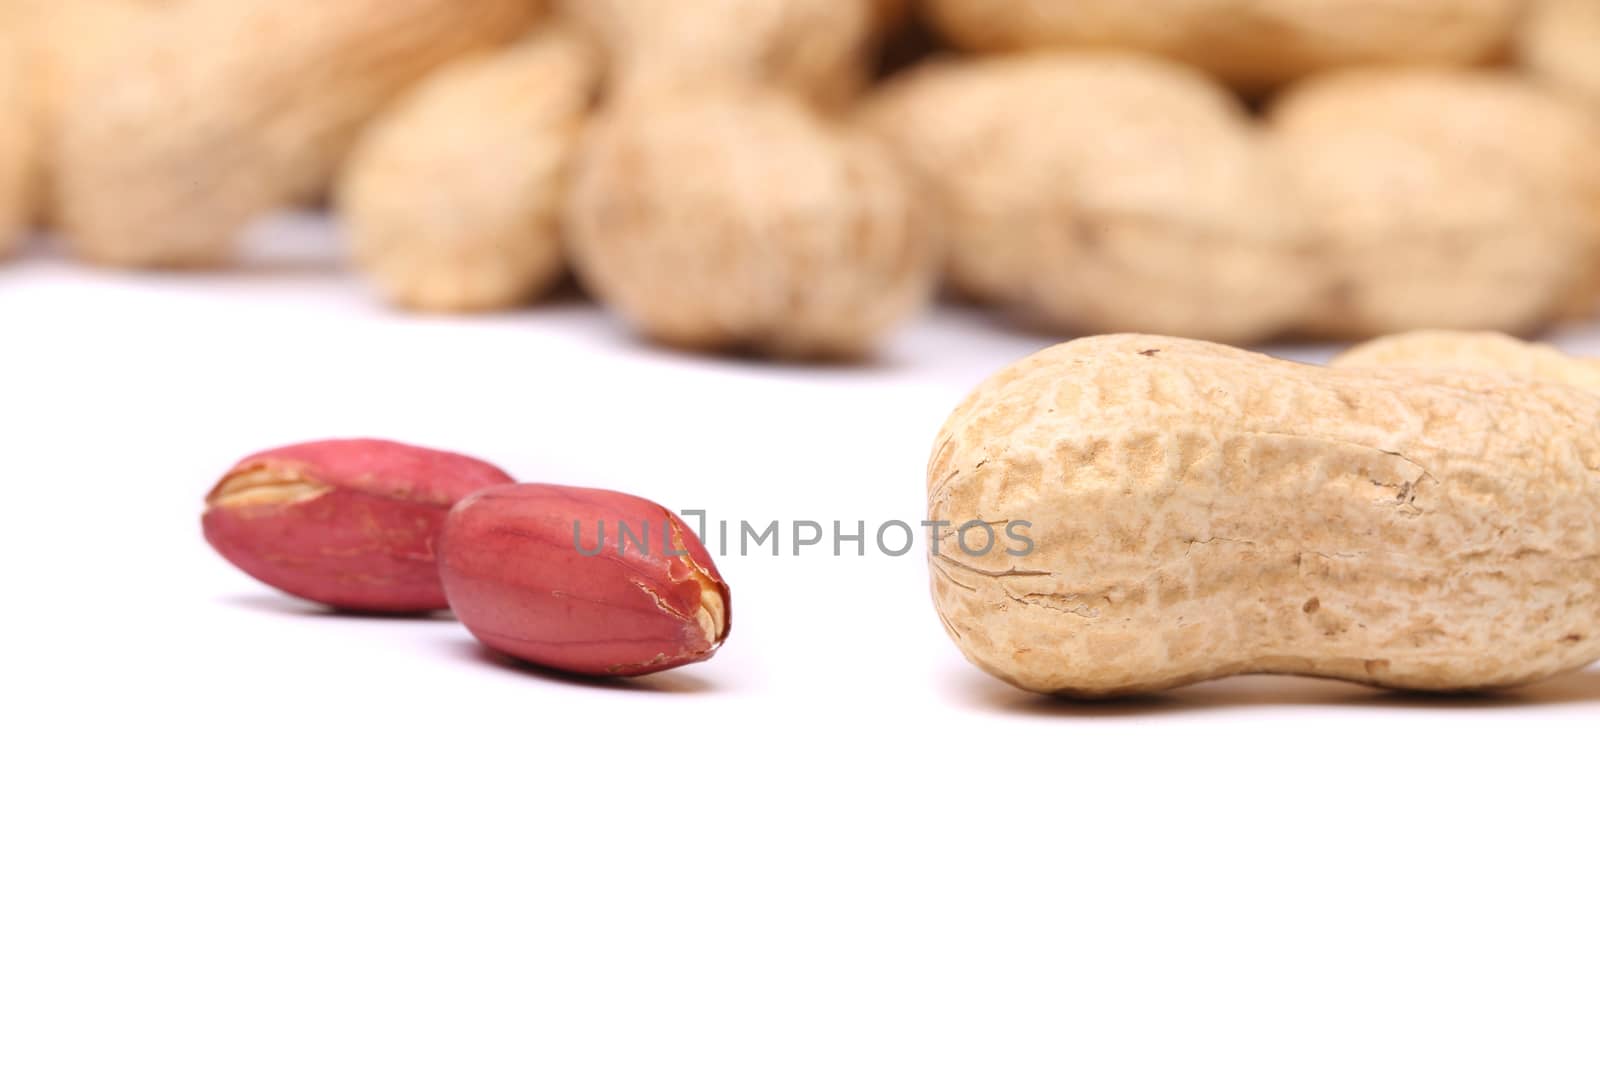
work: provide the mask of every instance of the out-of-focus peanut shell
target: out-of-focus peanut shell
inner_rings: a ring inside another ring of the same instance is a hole
[[[268,0],[162,4],[134,19],[118,18],[115,33],[88,33],[72,46],[81,53],[56,72],[52,155],[53,219],[79,254],[94,261],[132,267],[205,266],[225,260],[242,228],[265,213],[298,201],[326,186],[363,124],[420,77],[465,53],[506,43],[532,26],[545,0],[326,0],[311,14],[301,6]]]
[[[513,306],[538,296],[559,278],[564,265],[559,219],[572,155],[600,73],[594,51],[574,34],[544,32],[506,51],[459,61],[425,80],[372,126],[352,154],[340,181],[339,207],[358,263],[394,304],[426,311],[475,311]]]
[[[1352,349],[1333,360],[1333,366],[1349,368],[1409,368],[1428,371],[1448,370],[1479,371],[1498,377],[1503,375],[1540,380],[1572,386],[1600,395],[1600,359],[1571,357],[1551,345],[1525,342],[1499,333],[1423,330],[1376,339]],[[1498,384],[1490,388],[1505,388]]]
[[[591,123],[577,160],[566,215],[570,252],[583,283],[648,338],[691,348],[747,347],[785,358],[857,358],[927,298],[935,265],[933,222],[913,184],[886,149],[862,131],[832,123],[781,93],[751,88],[736,94],[711,91],[619,102]]]
[[[1123,48],[1158,54],[1205,69],[1238,86],[1253,90],[1280,84],[1323,70],[1354,65],[1470,65],[1493,58],[1506,48],[1524,0],[1026,0],[926,0],[935,22],[957,44],[981,50],[1048,49],[1066,47]]]
[[[1519,29],[1517,47],[1518,59],[1525,70],[1549,84],[1574,94],[1594,107],[1600,108],[1600,4],[1592,0],[1534,0]]]
[[[615,97],[652,97],[716,83],[768,85],[794,92],[821,106],[836,106],[855,97],[867,81],[869,55],[888,0],[695,0],[691,3],[659,0],[562,0],[569,17],[594,35],[609,57],[609,92]]]
[[[1600,126],[1580,108],[1506,73],[1414,70],[1341,72],[1314,79],[1292,89],[1271,112],[1273,139],[1293,188],[1306,205],[1330,284],[1320,305],[1304,325],[1313,334],[1356,339],[1427,327],[1527,334],[1559,318],[1586,312],[1600,288]]]
[[[1078,333],[1138,329],[1245,342],[1276,334],[1302,316],[1318,289],[1318,267],[1310,252],[1309,229],[1296,201],[1289,196],[1257,129],[1233,95],[1201,75],[1159,58],[1110,53],[1065,53],[929,63],[894,80],[866,105],[862,119],[895,146],[929,191],[947,235],[947,270],[953,286],[971,296],[1010,307],[1043,329]]]

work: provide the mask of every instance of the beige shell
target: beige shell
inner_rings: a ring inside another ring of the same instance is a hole
[[[1489,332],[1419,331],[1381,338],[1352,349],[1335,359],[1332,365],[1347,368],[1411,368],[1423,370],[1458,370],[1536,379],[1562,384],[1600,394],[1600,359],[1571,357],[1551,345],[1530,343],[1501,334]]]
[[[61,100],[70,84],[87,85],[105,76],[102,56],[111,43],[120,41],[152,11],[187,0],[0,0],[0,8],[9,2],[9,13],[20,28],[19,38],[24,46],[31,99],[35,173],[34,222],[49,225],[51,204],[48,193],[53,185],[48,169],[53,154],[51,146],[60,127]]]
[[[769,84],[797,92],[816,103],[831,106],[852,99],[866,82],[869,52],[887,9],[881,0],[562,0],[567,15],[594,35],[610,57],[610,90],[614,96],[652,96],[721,81]]]
[[[573,263],[585,284],[644,335],[674,345],[697,348],[748,346],[782,358],[853,358],[865,354],[882,334],[925,302],[936,261],[930,219],[912,184],[885,149],[864,134],[822,119],[784,94],[751,88],[737,94],[699,93],[628,101],[603,113],[589,127],[576,165],[567,211],[567,235]]]
[[[469,51],[509,41],[526,30],[539,15],[544,0],[326,0],[312,17],[300,6],[265,0],[173,4],[120,23],[116,33],[90,34],[73,46],[82,54],[64,66],[55,115],[57,129],[51,157],[55,220],[81,256],[124,266],[194,266],[224,260],[241,229],[260,215],[304,197],[327,182],[363,124],[403,90],[435,68]]]
[[[1013,307],[1045,329],[1084,333],[1129,330],[1188,334],[1245,342],[1278,333],[1304,315],[1317,289],[1317,267],[1310,255],[1307,222],[1285,190],[1257,127],[1227,90],[1189,70],[1155,58],[1107,53],[1062,54],[932,62],[894,80],[864,107],[863,120],[893,143],[930,191],[948,232],[948,272],[954,287],[977,298]]]
[[[33,219],[36,197],[35,166],[37,155],[35,139],[33,102],[20,37],[5,37],[8,23],[0,19],[0,257],[9,253],[20,240]]]
[[[536,297],[559,279],[564,263],[560,234],[560,214],[572,157],[600,75],[597,58],[585,40],[565,32],[545,32],[503,52],[462,60],[429,77],[373,125],[356,147],[341,178],[338,203],[358,263],[392,302],[411,309],[450,312],[512,307]]]
[[[1321,368],[1185,339],[1124,335],[1083,339],[1036,354],[983,383],[951,416],[935,443],[928,474],[930,520],[945,523],[931,570],[934,600],[951,636],[973,663],[1024,690],[1094,697],[1154,691],[1238,673],[1309,674],[1411,690],[1472,690],[1520,685],[1579,669],[1600,655],[1600,397],[1535,380],[1488,393],[1473,373]],[[955,540],[960,525],[1030,522],[1031,554],[975,553],[985,541],[971,533],[969,554]]]
[[[1027,0],[925,0],[936,23],[950,39],[963,46],[985,51],[1082,46],[1126,48],[1159,54],[1206,69],[1242,88],[1260,89],[1333,67],[1370,64],[1463,65],[1490,59],[1506,47],[1523,0]]]
[[[1517,53],[1521,65],[1537,77],[1556,87],[1572,92],[1592,105],[1600,108],[1600,4],[1593,0],[1536,0],[1518,32]]]
[[[1318,244],[1333,281],[1322,306],[1305,324],[1313,334],[1358,338],[1425,327],[1529,333],[1556,319],[1587,310],[1597,289],[1595,271],[1600,261],[1600,129],[1584,110],[1507,74],[1486,72],[1352,71],[1316,78],[1288,92],[1272,113],[1272,130],[1290,179],[1318,228]]]

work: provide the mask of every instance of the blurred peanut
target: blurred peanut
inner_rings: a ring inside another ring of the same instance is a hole
[[[666,0],[563,0],[570,17],[593,33],[610,58],[609,88],[613,96],[653,95],[720,82],[767,84],[793,91],[817,103],[831,105],[847,101],[861,91],[868,74],[867,65],[877,29],[893,11],[888,0],[695,0],[691,3]]]
[[[1411,368],[1424,371],[1457,370],[1535,379],[1573,387],[1600,394],[1600,359],[1572,357],[1550,345],[1525,342],[1499,333],[1424,330],[1372,340],[1345,353],[1334,360],[1333,366],[1348,368]]]
[[[893,143],[930,192],[947,232],[949,280],[965,294],[1013,308],[1031,323],[1051,331],[1094,332],[1137,329],[1244,341],[1276,334],[1302,316],[1316,290],[1317,266],[1309,253],[1309,230],[1253,123],[1232,95],[1202,76],[1164,60],[1131,55],[1083,53],[948,61],[925,64],[892,81],[864,108],[864,121]]]
[[[1522,24],[1517,41],[1518,58],[1522,66],[1536,77],[1555,87],[1574,94],[1594,107],[1600,107],[1600,4],[1593,0],[1535,0]]]
[[[545,0],[327,0],[314,11],[272,0],[192,1],[118,19],[115,33],[90,33],[74,45],[80,54],[58,71],[51,159],[54,219],[80,255],[103,263],[140,267],[209,265],[226,258],[241,229],[266,212],[306,197],[328,181],[364,123],[406,88],[433,69],[468,52],[505,43],[525,31],[539,15]]]
[[[1600,287],[1600,126],[1584,110],[1507,73],[1418,71],[1346,71],[1310,80],[1288,91],[1271,113],[1272,136],[1296,195],[1306,203],[1330,285],[1304,326],[1317,335],[1359,338],[1423,327],[1527,333],[1565,316],[1588,312]]]
[[[16,27],[0,11],[0,257],[12,250],[32,221],[35,209],[36,189],[35,171],[37,152],[33,97],[27,72],[23,43]]]
[[[390,300],[401,306],[427,311],[473,311],[513,306],[538,296],[559,278],[564,265],[559,216],[571,159],[600,74],[596,57],[585,41],[567,32],[544,32],[506,51],[459,61],[428,78],[373,124],[353,153],[342,176],[338,202],[358,262]]]
[[[1506,47],[1524,0],[1027,0],[924,0],[936,24],[958,45],[985,51],[1076,47],[1123,48],[1159,54],[1206,69],[1236,86],[1259,90],[1329,68],[1357,65],[1468,65],[1491,59]]]
[[[848,359],[865,355],[882,334],[921,305],[929,291],[935,263],[932,219],[889,152],[864,133],[830,123],[783,94],[751,88],[739,93],[688,93],[619,102],[592,123],[579,154],[567,210],[567,232],[575,267],[584,283],[644,335],[671,345],[712,348],[748,346],[779,357]]]

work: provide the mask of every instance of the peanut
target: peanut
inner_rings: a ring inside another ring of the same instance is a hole
[[[1600,360],[1570,357],[1553,346],[1524,342],[1501,334],[1441,331],[1419,331],[1378,339],[1350,350],[1333,361],[1334,366],[1349,368],[1414,368],[1426,370],[1458,370],[1536,379],[1567,385],[1600,394]]]
[[[1204,68],[1244,89],[1262,89],[1332,67],[1370,64],[1465,65],[1491,58],[1507,44],[1523,0],[1136,0],[1030,0],[928,0],[935,21],[957,44],[986,51],[1077,46],[1124,48],[1155,53]]]
[[[585,284],[646,336],[669,344],[699,348],[752,347],[778,357],[849,359],[864,355],[884,332],[923,303],[931,286],[936,254],[924,205],[887,150],[863,133],[831,123],[775,91],[751,88],[739,93],[696,93],[621,102],[592,122],[579,153],[567,208],[566,235],[576,270]]]
[[[18,242],[33,219],[35,203],[35,169],[36,153],[32,106],[20,37],[8,36],[8,29],[15,30],[8,20],[0,19],[0,257],[5,256]]]
[[[1236,673],[1304,674],[1417,690],[1478,690],[1522,685],[1581,668],[1600,657],[1600,397],[1531,379],[1492,392],[1471,372],[1321,368],[1181,338],[1123,335],[1087,338],[1046,350],[990,378],[955,411],[937,438],[928,471],[930,519],[943,524],[931,563],[934,600],[949,633],[972,663],[1023,689],[1090,697],[1149,692]],[[1026,520],[1035,550],[1020,559],[972,558],[949,535],[967,524],[1004,524]]]
[[[1572,93],[1592,106],[1600,106],[1600,5],[1593,0],[1535,0],[1518,33],[1517,52],[1521,65],[1534,76],[1556,87]]]
[[[1321,336],[1362,338],[1424,327],[1527,333],[1592,306],[1600,251],[1600,126],[1580,108],[1505,73],[1420,71],[1354,71],[1324,76],[1291,89],[1272,111],[1273,138],[1295,190],[1308,206],[1331,283],[1304,328]]]
[[[210,265],[226,257],[241,230],[254,219],[324,188],[362,125],[404,89],[436,67],[468,52],[507,42],[530,27],[544,0],[328,0],[315,13],[269,0],[161,4],[132,18],[118,18],[115,34],[90,34],[79,46],[85,54],[61,66],[53,109],[52,216],[79,254],[98,262],[133,267]]]
[[[153,10],[190,0],[10,0],[12,17],[20,27],[19,35],[31,97],[30,105],[35,153],[34,222],[49,226],[52,208],[50,191],[55,186],[48,172],[68,85],[86,85],[105,76],[104,56],[130,32],[136,32]]]
[[[888,13],[885,0],[694,0],[693,4],[658,0],[562,0],[569,15],[601,42],[610,59],[609,92],[617,97],[654,96],[717,82],[770,85],[795,92],[824,107],[842,104],[857,95],[867,79],[867,58],[882,17]]]
[[[865,108],[864,121],[893,143],[929,190],[948,233],[947,272],[956,289],[1014,309],[1033,325],[1064,333],[1139,329],[1244,341],[1279,333],[1305,314],[1319,285],[1305,218],[1289,196],[1257,129],[1234,97],[1208,79],[1164,60],[1127,55],[1063,54],[929,63],[894,80]]]
[[[473,311],[513,306],[536,297],[558,280],[564,266],[559,217],[570,161],[599,73],[595,56],[583,41],[567,32],[539,34],[504,52],[463,60],[428,78],[373,125],[357,146],[343,174],[338,200],[357,260],[394,304],[426,311]]]
[[[387,441],[350,439],[312,442],[259,452],[238,462],[208,495],[202,525],[207,540],[225,559],[262,582],[288,594],[341,609],[385,613],[439,611],[447,606],[435,559],[436,545],[450,506],[481,488],[512,481],[504,471],[470,457]]]
[[[449,515],[441,544],[440,569],[452,609],[460,621],[487,647],[538,665],[577,674],[623,677],[654,673],[710,658],[727,638],[731,617],[729,590],[702,544],[675,514],[647,500],[614,492],[545,485],[517,485],[486,489],[459,503]]]

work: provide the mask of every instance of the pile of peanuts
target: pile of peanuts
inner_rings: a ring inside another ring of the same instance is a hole
[[[325,0],[314,11],[266,0],[6,0],[0,7],[0,250],[36,226],[56,231],[83,260],[128,268],[223,266],[248,224],[278,209],[329,201],[346,229],[353,261],[390,303],[425,312],[471,312],[530,305],[568,274],[641,335],[668,344],[807,359],[857,359],[942,288],[1053,334],[1141,330],[1243,344],[1283,337],[1357,338],[1421,327],[1529,332],[1592,313],[1600,299],[1600,7],[1591,0],[461,0]]]

